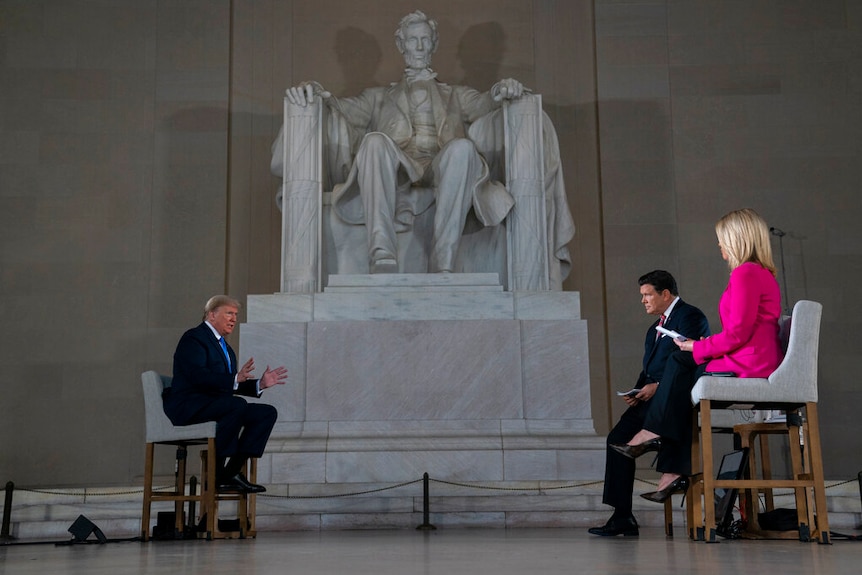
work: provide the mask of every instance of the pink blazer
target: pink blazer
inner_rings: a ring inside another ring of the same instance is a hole
[[[784,357],[780,346],[778,321],[781,315],[780,288],[772,273],[758,264],[747,262],[732,270],[727,286],[719,302],[719,313],[723,331],[693,343],[693,357],[698,364],[708,362],[706,370],[714,372],[727,371],[733,372],[739,377],[768,377],[778,366]]]

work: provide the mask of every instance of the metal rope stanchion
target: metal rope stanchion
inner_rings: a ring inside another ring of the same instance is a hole
[[[436,527],[430,523],[429,519],[430,513],[429,490],[429,475],[426,471],[423,475],[423,523],[417,526],[417,530],[436,530]]]
[[[12,481],[8,481],[5,487],[5,499],[3,516],[2,521],[2,529],[0,529],[0,541],[12,541],[16,539],[10,533],[12,498],[14,490],[14,484]]]

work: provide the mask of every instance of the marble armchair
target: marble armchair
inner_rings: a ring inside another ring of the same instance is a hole
[[[542,111],[541,96],[530,94],[512,101],[471,125],[468,135],[489,165],[490,179],[504,186],[513,201],[501,225],[484,227],[471,212],[463,232],[456,263],[456,273],[497,273],[504,289],[534,291],[560,290],[570,264],[567,244],[574,235],[574,226],[566,199],[556,135],[549,119]],[[282,246],[281,291],[285,293],[311,293],[323,291],[331,274],[369,274],[365,226],[345,222],[331,206],[332,189],[347,177],[356,143],[334,113],[317,97],[311,106],[297,106],[284,98],[284,125],[273,145],[272,172],[284,179],[277,198],[282,209]],[[434,201],[398,233],[398,273],[426,273],[434,213]],[[433,190],[411,187],[410,194],[433,194]]]

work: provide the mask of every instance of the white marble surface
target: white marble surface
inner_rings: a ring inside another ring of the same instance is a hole
[[[504,292],[496,273],[477,274],[366,274],[329,276],[330,285],[323,293],[307,294],[292,294],[282,293],[247,296],[247,324],[294,321],[387,320],[492,319],[580,320],[580,292]]]
[[[240,360],[254,355],[257,365],[287,365],[289,375],[287,384],[266,392],[263,399],[279,408],[279,421],[446,420],[492,419],[573,420],[591,423],[585,322],[581,320],[422,320],[414,321],[267,322],[241,325]]]
[[[580,300],[578,292],[503,292],[497,274],[381,274],[331,277],[324,293],[249,296],[248,322],[241,326],[240,356],[254,355],[258,365],[285,364],[290,372],[287,386],[267,391],[264,400],[277,405],[280,417],[269,443],[260,476],[275,485],[373,484],[411,480],[425,473],[450,481],[482,482],[598,480],[603,474],[605,442],[595,433],[591,412],[586,321],[580,319]]]
[[[450,420],[515,418],[523,416],[519,322],[511,320],[423,321],[382,321],[312,322],[308,329],[308,348],[316,351],[309,356],[308,372],[314,374],[306,393],[306,419],[349,421],[374,420]]]
[[[366,291],[352,294],[340,292],[319,294],[314,298],[313,321],[325,322],[358,320],[381,321],[464,319],[482,320],[487,319],[511,319],[514,313],[513,294],[506,292],[420,290],[395,289],[384,292],[376,291]]]
[[[472,288],[485,290],[498,291],[502,290],[498,273],[461,273],[417,274],[408,273],[404,274],[330,274],[328,284],[323,291],[330,292],[338,288],[351,288],[355,291],[361,288],[411,288],[418,289],[441,288],[454,289],[463,288],[467,289]]]
[[[307,324],[302,322],[282,322],[278,323],[265,322],[252,324],[242,324],[240,328],[240,346],[237,363],[241,364],[253,356],[256,367],[254,374],[259,377],[267,366],[285,366],[288,370],[288,377],[285,384],[265,390],[259,400],[249,399],[249,401],[259,401],[274,405],[278,409],[280,421],[301,421],[305,420],[306,366],[307,359],[306,348],[306,339]]]

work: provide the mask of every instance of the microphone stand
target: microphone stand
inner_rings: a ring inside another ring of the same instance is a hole
[[[781,261],[782,284],[784,301],[785,314],[790,316],[791,312],[788,301],[787,290],[787,285],[785,263],[783,248],[783,238],[786,234],[783,230],[774,227],[770,227],[770,233],[779,238],[779,249]]]

